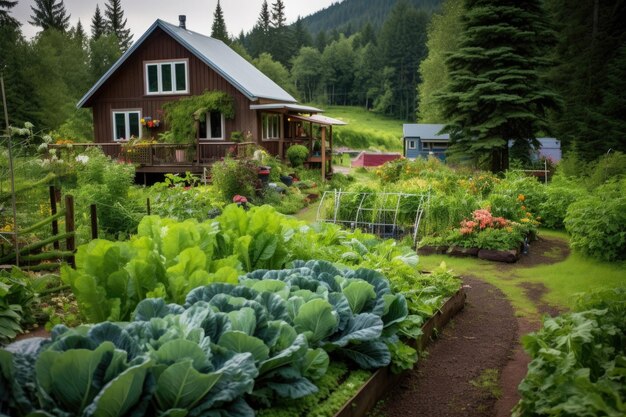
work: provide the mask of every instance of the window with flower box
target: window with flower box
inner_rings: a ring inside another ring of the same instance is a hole
[[[141,118],[141,110],[115,110],[112,112],[113,132],[113,140],[117,141],[130,139],[132,137],[141,138],[141,126],[140,122]]]
[[[189,92],[188,83],[188,64],[186,60],[178,61],[156,62],[149,62],[145,63],[145,74],[146,94],[150,95],[167,94],[183,94]]]

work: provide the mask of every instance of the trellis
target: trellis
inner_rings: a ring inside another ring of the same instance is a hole
[[[414,244],[416,244],[420,222],[424,216],[424,212],[429,203],[430,197],[430,192],[422,194],[414,194],[394,192],[349,192],[338,190],[324,192],[317,210],[317,221],[339,224],[346,228],[353,230],[359,229],[365,232],[374,234],[382,238],[389,238],[400,239],[406,236],[410,235]]]

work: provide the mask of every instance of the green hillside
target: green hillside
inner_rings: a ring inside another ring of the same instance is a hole
[[[368,111],[361,107],[341,106],[320,106],[325,110],[324,115],[338,119],[347,122],[348,126],[337,126],[333,128],[334,146],[344,146],[356,149],[375,149],[383,151],[402,151],[402,126],[404,122],[402,120],[394,119]]]
[[[351,34],[361,29],[364,24],[369,22],[373,27],[378,28],[382,25],[387,16],[398,0],[343,0],[345,1],[335,3],[330,6],[304,18],[302,21],[305,27],[314,35],[321,31],[329,31],[335,29],[339,32]],[[409,0],[409,3],[417,9],[430,13],[438,9],[442,0]]]

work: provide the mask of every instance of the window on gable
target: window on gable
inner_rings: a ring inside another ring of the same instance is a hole
[[[141,138],[140,114],[140,110],[130,110],[128,111],[113,111],[113,140],[117,141],[120,140],[129,139],[132,137]]]
[[[222,113],[215,111],[210,111],[212,112],[207,112],[206,117],[199,122],[199,130],[198,135],[200,139],[207,140],[224,140],[224,117]]]
[[[266,114],[268,113],[262,115],[262,140],[274,140],[280,138],[280,121],[281,119],[279,114]]]
[[[147,94],[176,94],[188,92],[188,80],[187,61],[174,61],[172,62],[158,62],[145,64],[146,90]]]
[[[409,140],[408,143],[408,149],[416,149],[416,141],[414,140]]]

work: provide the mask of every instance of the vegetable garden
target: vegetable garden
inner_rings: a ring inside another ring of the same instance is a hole
[[[18,199],[23,205],[19,221],[22,232],[37,223],[38,213],[48,215],[46,186],[53,185],[76,200],[75,265],[63,264],[59,273],[33,274],[16,268],[0,271],[0,341],[5,345],[24,329],[48,322],[50,338],[25,339],[0,352],[0,414],[13,416],[132,415],[284,416],[333,415],[377,369],[389,366],[397,373],[412,368],[419,357],[411,342],[422,335],[422,327],[462,285],[443,265],[428,273],[421,271],[418,255],[429,248],[449,254],[486,251],[532,251],[538,227],[567,228],[573,248],[585,255],[622,263],[626,250],[626,180],[618,174],[598,181],[601,165],[578,179],[561,170],[548,186],[513,171],[500,178],[486,173],[451,169],[436,160],[394,161],[373,172],[356,172],[354,176],[336,175],[329,185],[316,184],[308,170],[287,166],[262,154],[255,160],[227,159],[215,165],[213,185],[204,185],[191,175],[170,177],[152,187],[133,186],[133,166],[109,160],[96,150],[79,155],[21,159]],[[585,333],[581,340],[608,346],[602,357],[581,361],[581,368],[590,369],[589,385],[623,399],[623,376],[615,369],[623,369],[623,327],[613,321],[624,304],[603,305],[610,297],[601,295],[593,310],[547,321],[545,331],[526,343],[534,357],[542,358],[548,345],[579,334],[587,325],[610,330],[611,337]],[[552,415],[545,401],[563,404],[557,392],[534,398],[533,394],[552,369],[538,358],[521,387],[523,399],[516,411],[520,415]],[[320,204],[320,213],[332,212],[334,222],[307,223],[280,212],[295,213],[326,190],[341,189],[347,200]],[[22,245],[45,241],[49,232],[44,228],[20,235]],[[269,166],[271,186],[258,186],[258,166]],[[94,239],[87,209],[97,205],[97,233],[104,238]],[[559,362],[588,351],[570,343]],[[385,240],[367,232],[390,235],[387,226],[409,233]],[[617,411],[623,402],[605,400],[598,409]],[[0,216],[4,232],[11,228],[5,211]],[[601,163],[619,165],[621,153]],[[574,378],[578,368],[571,368],[562,378]],[[390,199],[388,195],[411,195],[416,198]],[[360,227],[359,221],[384,227]],[[280,181],[287,173],[293,184]],[[339,226],[354,223],[353,231]],[[5,241],[3,254],[11,249]]]

